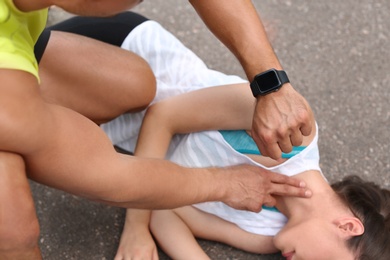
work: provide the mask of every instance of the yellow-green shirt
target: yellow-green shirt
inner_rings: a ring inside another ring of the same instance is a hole
[[[21,70],[29,72],[36,76],[39,81],[38,70],[38,65],[34,53],[34,46],[39,36],[45,27],[47,21],[48,9],[46,9],[30,12],[22,12],[14,5],[13,0],[0,0],[0,68]]]

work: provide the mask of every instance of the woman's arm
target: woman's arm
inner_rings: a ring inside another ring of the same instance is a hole
[[[135,151],[135,156],[141,157],[160,158],[164,158],[172,138],[173,134],[181,134],[205,130],[234,129],[250,129],[255,102],[254,98],[245,90],[248,84],[236,84],[231,85],[212,87],[191,92],[169,98],[154,104],[147,111],[140,132],[137,145]],[[118,257],[125,255],[125,249],[126,247],[128,256],[138,253],[149,258],[156,253],[156,248],[148,229],[148,225],[150,218],[150,211],[146,210],[128,209],[126,219],[124,231],[122,235],[120,247],[117,254]]]
[[[148,110],[146,114],[141,128],[137,145],[134,152],[135,156],[141,157],[164,158],[173,135],[177,133],[188,133],[201,130],[229,128],[230,129],[249,129],[254,105],[254,101],[253,97],[244,94],[248,84],[238,84],[234,85],[212,87],[191,92],[169,98],[152,105]],[[126,218],[125,225],[117,255],[118,260],[124,256],[128,257],[140,254],[149,260],[156,252],[156,247],[150,234],[148,227],[151,211],[147,210],[132,209],[128,209],[126,213]]]
[[[164,158],[170,143],[173,135],[209,130],[250,130],[252,121],[253,111],[255,104],[255,99],[246,91],[247,83],[211,87],[190,92],[169,98],[154,104],[148,110],[144,118],[138,140],[136,151],[136,155],[154,158]],[[256,156],[255,160],[269,167],[279,164],[285,160],[275,160],[271,158],[263,156]],[[306,146],[310,144],[315,135],[316,131],[314,129],[311,134],[302,138],[302,145]],[[311,127],[315,129],[315,122],[313,118]]]
[[[255,99],[245,89],[249,86],[244,83],[231,85],[212,87],[194,91],[169,98],[154,104],[148,110],[144,118],[138,140],[136,151],[136,155],[156,158],[164,158],[173,134],[181,134],[206,130],[239,129],[250,129],[255,103]]]

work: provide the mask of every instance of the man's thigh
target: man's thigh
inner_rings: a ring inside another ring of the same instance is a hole
[[[46,101],[67,107],[80,113],[98,123],[102,123],[114,118],[126,112],[131,112],[143,109],[151,102],[155,94],[155,79],[152,71],[147,63],[142,58],[135,54],[115,46],[82,36],[69,33],[53,31],[40,64],[41,87],[42,95]]]

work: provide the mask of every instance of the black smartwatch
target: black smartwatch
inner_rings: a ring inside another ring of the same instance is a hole
[[[278,90],[282,87],[282,85],[289,82],[288,76],[287,76],[286,72],[282,70],[270,69],[255,76],[254,80],[251,82],[250,86],[254,97],[257,97],[259,95],[265,95]]]

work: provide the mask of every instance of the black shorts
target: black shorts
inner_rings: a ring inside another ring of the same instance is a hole
[[[76,16],[54,25],[46,28],[40,36],[34,48],[36,58],[39,63],[43,55],[48,42],[50,38],[50,33],[52,30],[72,33],[88,37],[113,45],[120,47],[125,39],[132,30],[139,25],[149,19],[136,13],[127,11],[129,12],[124,12],[111,17],[82,17]]]

